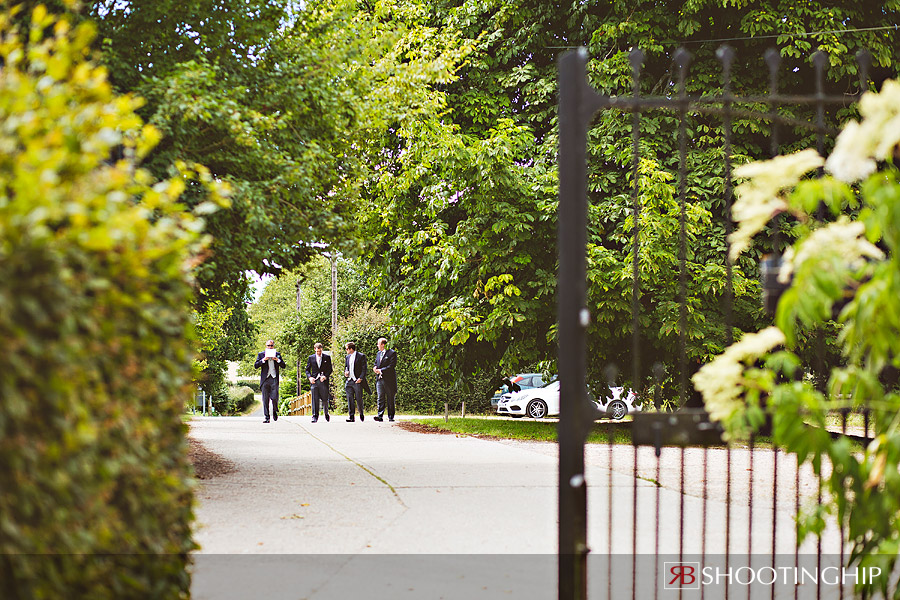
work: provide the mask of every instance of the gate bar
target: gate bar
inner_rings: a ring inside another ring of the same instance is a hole
[[[584,448],[588,403],[586,392],[586,329],[590,321],[586,295],[587,205],[587,127],[602,104],[601,98],[587,83],[587,50],[581,48],[561,55],[558,62],[559,74],[559,185],[558,242],[559,254],[558,297],[560,402],[561,406],[558,428],[559,452],[559,513],[558,596],[560,600],[587,600],[587,490],[584,474]]]

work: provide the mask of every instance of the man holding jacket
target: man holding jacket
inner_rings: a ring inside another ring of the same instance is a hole
[[[323,403],[325,420],[330,422],[329,407],[329,400],[330,396],[329,387],[330,376],[333,372],[332,357],[323,353],[323,344],[318,342],[314,345],[315,353],[308,357],[305,372],[311,386],[311,393],[313,409],[312,423],[317,422],[319,415],[319,401]]]
[[[347,397],[349,413],[348,422],[355,422],[355,408],[358,407],[361,421],[364,421],[364,405],[363,390],[369,393],[370,389],[366,379],[367,361],[365,354],[356,351],[355,342],[348,342],[345,346],[346,353],[344,374],[345,378],[345,390]]]

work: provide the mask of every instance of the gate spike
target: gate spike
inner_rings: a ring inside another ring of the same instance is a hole
[[[769,48],[764,54],[764,58],[770,69],[770,71],[778,69],[780,65],[782,58],[780,53],[777,49],[773,48]]]
[[[870,51],[866,49],[861,49],[856,53],[856,57],[859,68],[858,70],[860,83],[860,89],[859,93],[861,94],[867,91],[869,86],[868,80],[869,74],[872,64],[872,55]]]
[[[686,69],[692,57],[691,53],[684,48],[678,48],[673,56],[673,60],[678,67],[678,68],[683,70]]]
[[[774,95],[777,91],[778,70],[780,66],[782,58],[780,52],[774,48],[769,48],[764,55],[764,59],[768,66],[769,70],[770,94]]]
[[[723,70],[730,71],[731,66],[735,57],[735,52],[734,48],[727,44],[724,44],[717,49],[716,54],[717,58],[723,63]]]
[[[638,48],[634,48],[629,54],[629,59],[635,79],[637,79],[642,67],[645,57],[644,52]]]
[[[826,67],[829,56],[827,53],[821,50],[817,50],[811,57],[813,64],[817,71],[821,71]]]

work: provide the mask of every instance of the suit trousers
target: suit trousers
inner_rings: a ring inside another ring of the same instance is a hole
[[[361,418],[364,414],[364,401],[362,391],[362,385],[352,380],[348,380],[345,386],[345,391],[347,396],[349,417],[354,418],[355,414],[354,402],[358,408]]]
[[[376,380],[377,403],[378,409],[378,417],[381,418],[384,416],[385,408],[387,408],[388,419],[394,420],[395,414],[395,402],[396,390],[393,386],[388,384],[382,377]]]
[[[277,377],[266,377],[261,387],[262,400],[265,419],[270,419],[269,401],[272,401],[272,414],[277,415],[278,413],[278,403],[279,385]]]
[[[319,403],[321,402],[324,408],[324,414],[329,415],[329,392],[327,382],[317,381],[311,385],[311,392],[313,411],[313,419],[318,419],[319,413]]]

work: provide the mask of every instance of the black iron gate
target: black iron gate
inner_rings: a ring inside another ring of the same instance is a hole
[[[686,116],[690,111],[721,116],[724,136],[723,192],[726,214],[730,215],[732,194],[731,169],[732,118],[750,113],[734,105],[761,103],[769,109],[756,115],[771,125],[771,153],[779,152],[779,126],[808,127],[815,132],[818,152],[823,155],[826,138],[836,132],[825,125],[825,106],[855,102],[860,94],[828,96],[822,91],[827,57],[819,51],[812,56],[816,92],[803,96],[778,94],[779,53],[771,49],[765,56],[770,75],[769,95],[737,98],[731,92],[732,49],[724,45],[717,53],[722,69],[722,94],[691,98],[684,89],[691,54],[682,49],[672,57],[677,93],[671,97],[641,97],[639,81],[644,55],[637,49],[630,54],[634,91],[631,97],[600,96],[587,82],[588,53],[583,49],[566,53],[559,60],[560,194],[559,219],[559,371],[563,408],[559,425],[559,599],[588,598],[588,572],[592,597],[621,598],[658,598],[661,592],[660,568],[663,561],[673,564],[673,578],[688,582],[690,565],[722,563],[728,573],[754,573],[752,566],[766,566],[768,574],[793,565],[793,571],[812,563],[820,570],[832,561],[845,561],[845,539],[840,527],[833,526],[813,543],[798,547],[794,520],[804,502],[822,501],[822,483],[811,471],[777,448],[756,448],[752,438],[744,448],[725,445],[703,411],[684,409],[688,389],[685,339],[686,309]],[[634,251],[632,303],[633,355],[633,382],[641,380],[639,332],[641,285],[639,265],[641,208],[638,198],[638,163],[642,111],[667,110],[678,114],[680,231],[679,248],[680,336],[678,382],[680,411],[637,415],[632,424],[633,446],[616,446],[611,426],[607,444],[590,446],[591,465],[599,465],[598,479],[585,472],[585,443],[592,407],[586,393],[586,331],[591,319],[586,282],[587,162],[587,131],[592,120],[601,109],[632,112]],[[776,116],[776,107],[787,104],[813,106],[817,117],[813,124]],[[725,329],[731,344],[732,271],[725,252],[721,258],[726,270]],[[604,521],[605,538],[587,543],[588,515]],[[870,57],[864,51],[858,54],[860,91],[867,89]],[[859,436],[866,439],[870,432],[868,417]],[[588,479],[600,497],[588,498]],[[679,598],[691,586],[676,586]],[[734,587],[723,586],[725,599]],[[841,433],[848,433],[845,414]]]

